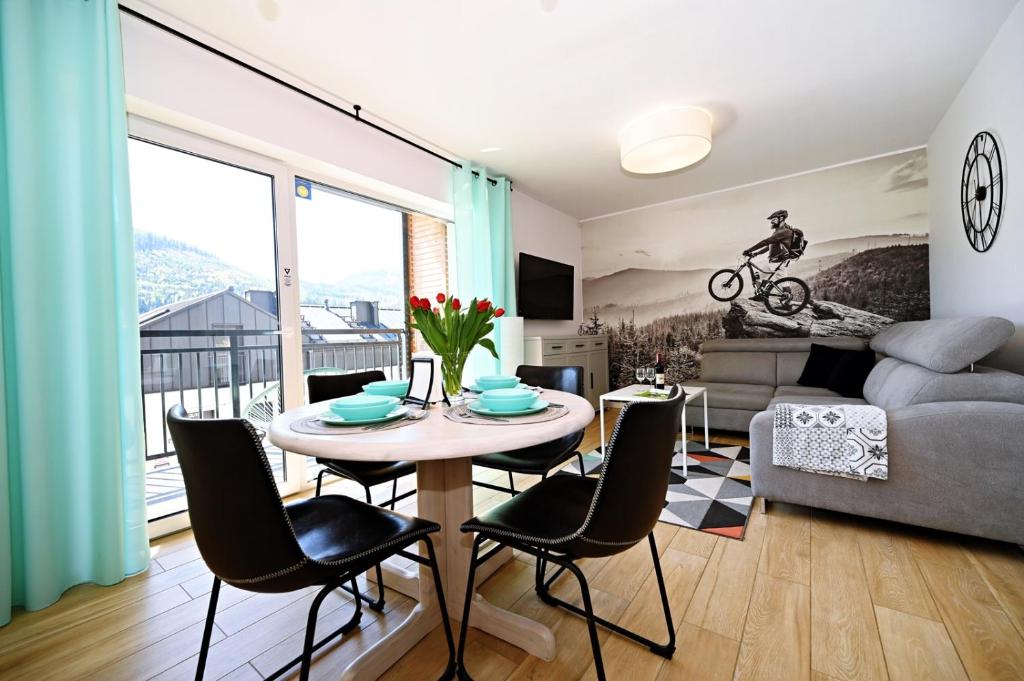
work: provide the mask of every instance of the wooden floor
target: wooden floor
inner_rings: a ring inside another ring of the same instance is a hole
[[[1017,547],[777,504],[765,515],[754,512],[743,542],[658,523],[656,532],[678,637],[678,650],[671,662],[604,632],[601,637],[608,679],[873,681],[1024,679],[1024,556]],[[47,610],[19,614],[0,633],[0,679],[191,680],[212,581],[189,532],[154,541],[152,569],[113,587],[78,586]],[[518,556],[482,585],[481,592],[495,603],[551,625],[558,643],[558,659],[547,664],[481,632],[471,631],[466,665],[475,679],[590,679],[595,677],[585,625],[575,617],[541,604],[531,590],[533,575],[528,556]],[[254,595],[226,586],[222,591],[206,679],[258,680],[298,653],[312,590],[282,595]],[[610,559],[582,561],[600,614],[659,640],[666,636],[646,543]],[[384,615],[365,610],[361,630],[317,655],[312,678],[336,680],[349,660],[405,617],[414,602],[390,591]],[[436,678],[445,661],[444,639],[437,629],[383,677],[390,680]],[[321,632],[338,627],[351,610],[346,597],[331,595],[321,610]],[[554,589],[564,597],[578,601],[572,578],[562,577]],[[478,511],[502,500],[502,494],[478,490]],[[597,444],[597,425],[590,426],[584,447]],[[328,491],[356,493],[349,483],[337,483]]]

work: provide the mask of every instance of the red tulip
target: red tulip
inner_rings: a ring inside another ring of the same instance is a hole
[[[413,309],[417,309],[419,306],[419,298],[415,295],[410,297],[409,301],[410,305]]]
[[[439,304],[443,304],[445,302],[446,298],[445,294],[443,293],[439,293],[436,295],[436,299]]]
[[[420,309],[424,310],[428,310],[430,309],[430,305],[429,300],[425,298],[420,298],[419,301],[420,305]]]
[[[504,315],[505,311],[503,308],[497,308],[494,313],[495,318],[496,317],[500,317]]]
[[[476,309],[478,313],[484,313],[490,308],[491,304],[487,299],[478,302]]]
[[[458,312],[461,308],[461,303],[458,298],[453,298],[452,301],[452,309]]]

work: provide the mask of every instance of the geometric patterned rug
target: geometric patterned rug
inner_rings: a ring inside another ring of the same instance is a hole
[[[677,441],[672,473],[664,507],[659,520],[672,524],[739,540],[743,538],[752,505],[749,459],[749,448],[741,446],[711,443],[711,448],[707,449],[700,443],[687,441],[688,477],[683,475],[682,440]],[[585,465],[589,475],[600,466],[601,458],[594,451],[585,455]],[[562,470],[576,472],[578,468],[573,464]]]
[[[661,521],[741,540],[744,535],[752,504],[749,457],[749,449],[743,446],[711,444],[710,451],[703,444],[690,441],[687,445],[688,477],[683,476],[681,447],[678,443],[665,505],[660,517]]]

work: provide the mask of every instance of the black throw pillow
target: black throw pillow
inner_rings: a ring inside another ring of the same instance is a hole
[[[831,376],[845,351],[821,344],[812,343],[809,356],[802,373],[797,381],[799,385],[809,387],[828,388]]]
[[[837,363],[828,380],[827,388],[849,398],[863,398],[863,387],[868,376],[874,367],[876,356],[874,350],[866,349],[861,351],[843,351]]]

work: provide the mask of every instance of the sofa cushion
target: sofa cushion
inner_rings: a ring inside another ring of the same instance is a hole
[[[889,356],[877,364],[868,377],[864,387],[864,395],[869,403],[887,410],[920,403],[958,401],[982,401],[1024,403],[1024,376],[986,367],[975,367],[975,372],[941,373]]]
[[[782,396],[773,398],[769,403],[767,409],[773,409],[776,405],[781,403],[790,404],[824,405],[863,405],[867,403],[865,400],[861,399],[830,395],[822,396],[797,396]]]
[[[774,386],[776,377],[776,355],[772,352],[705,352],[702,357],[702,368],[700,381],[714,383],[736,383]]]
[[[724,338],[712,339],[704,342],[702,346],[702,352],[767,352],[778,353],[809,352],[812,342],[842,349],[859,350],[867,348],[867,341],[862,338],[847,336],[831,336],[827,337],[754,338],[738,338],[734,339]]]
[[[877,352],[941,373],[953,373],[963,370],[1004,345],[1015,334],[1015,325],[1008,320],[998,317],[962,317],[897,323],[875,336],[871,342],[871,348]]]
[[[707,391],[707,401],[709,408],[749,410],[758,411],[765,409],[774,394],[775,386],[738,383],[688,382],[683,387],[705,387]]]
[[[776,388],[774,397],[807,397],[812,396],[817,397],[840,396],[837,392],[825,388],[796,385],[784,385]]]
[[[800,352],[779,352],[777,355],[777,366],[776,385],[796,385],[798,380],[802,373],[810,353],[806,351]]]

